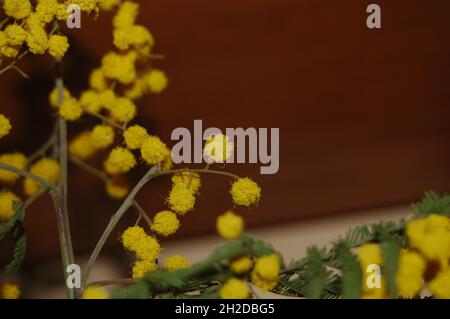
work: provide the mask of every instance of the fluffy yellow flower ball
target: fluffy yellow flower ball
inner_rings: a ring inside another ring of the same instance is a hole
[[[66,36],[56,35],[52,35],[49,39],[49,54],[55,58],[59,59],[63,57],[69,48],[69,44],[68,40]]]
[[[150,136],[142,143],[141,154],[142,158],[150,165],[156,165],[162,162],[165,158],[167,154],[167,147],[158,137],[154,136]]]
[[[53,20],[57,13],[58,5],[58,1],[56,0],[39,0],[35,9],[35,11],[37,15],[43,23],[49,23]]]
[[[416,252],[405,250],[401,250],[398,262],[398,266],[396,276],[396,282],[397,288],[399,295],[405,298],[412,298],[419,294],[422,288],[424,282],[423,277],[425,270],[426,266],[426,262],[422,256]]]
[[[49,102],[52,107],[57,108],[58,106],[58,91],[55,87],[50,94],[49,97]],[[67,100],[71,98],[72,97],[70,91],[66,88],[64,88],[63,95],[63,100]]]
[[[3,8],[4,8],[6,15],[13,18],[17,20],[20,20],[25,18],[31,14],[32,10],[32,6],[29,0],[4,0]]]
[[[98,125],[96,126],[95,126],[90,135],[91,141],[94,147],[98,149],[104,149],[108,147],[114,142],[114,138],[115,136],[113,128],[107,125]]]
[[[203,155],[206,162],[211,164],[214,163],[225,163],[231,156],[233,152],[234,145],[226,135],[222,134],[217,134],[209,137],[204,146]]]
[[[134,246],[137,241],[139,241],[147,236],[147,235],[142,227],[137,226],[133,226],[126,229],[122,234],[121,238],[123,246],[127,249],[131,251],[132,251]]]
[[[116,98],[114,102],[114,104],[110,110],[112,117],[119,122],[124,123],[131,122],[129,121],[133,120],[136,115],[136,106],[133,101],[127,98]]]
[[[245,299],[249,297],[249,291],[247,283],[241,280],[235,278],[231,278],[233,279],[230,279],[224,284],[220,290],[220,297],[223,299]]]
[[[138,14],[139,6],[137,3],[129,1],[125,1],[120,7],[117,14],[116,15],[113,20],[113,25],[115,29],[125,29],[130,27],[134,25]]]
[[[11,153],[9,154],[4,154],[0,156],[0,163],[15,167],[19,169],[24,169],[26,164],[26,158],[24,154],[20,153]],[[19,177],[20,176],[15,173],[9,172],[10,171],[2,170],[0,168],[0,181],[6,183],[11,184],[16,182]]]
[[[8,45],[15,46],[21,46],[24,42],[26,40],[27,34],[23,27],[17,24],[9,24],[5,29],[5,33],[7,40]]]
[[[69,153],[75,157],[80,159],[85,160],[93,156],[97,149],[94,145],[91,138],[91,133],[88,131],[84,131],[77,136],[70,142],[69,147]]]
[[[246,256],[242,256],[235,259],[230,262],[230,268],[234,273],[238,275],[243,274],[249,271],[250,271],[253,266],[253,261],[250,257]]]
[[[113,79],[124,85],[128,85],[137,79],[137,74],[135,64],[137,57],[136,52],[130,52],[126,54],[120,55],[114,52],[110,52],[103,57],[102,62],[102,70],[107,78]]]
[[[264,290],[268,291],[274,288],[277,284],[280,271],[280,260],[278,255],[272,254],[273,255],[264,256],[258,259],[253,270],[252,275],[252,282],[257,286]]]
[[[30,51],[34,54],[40,55],[44,54],[47,50],[49,45],[48,41],[48,37],[46,31],[43,26],[42,22],[36,14],[32,14],[27,20],[27,30],[28,32],[26,42]]]
[[[0,222],[5,222],[11,219],[14,215],[13,203],[16,202],[20,202],[20,198],[13,193],[8,191],[1,191],[0,194]]]
[[[1,114],[0,115],[0,138],[1,138],[9,134],[12,128],[12,126],[8,118]]]
[[[232,196],[234,203],[238,205],[245,206],[249,206],[254,205],[258,203],[261,197],[261,188],[253,181],[249,178],[240,178],[233,183],[230,192]]]
[[[108,82],[104,73],[102,69],[98,68],[99,69],[94,69],[91,73],[89,79],[89,84],[91,88],[98,91],[99,92],[107,90],[109,86]]]
[[[194,193],[198,192],[201,186],[201,179],[199,174],[194,172],[189,172],[191,171],[187,170],[180,173],[177,173],[172,176],[172,181],[173,185],[183,185]]]
[[[13,300],[14,299],[18,299],[20,298],[21,292],[19,287],[17,284],[9,283],[5,283],[2,287],[2,297],[5,299]]]
[[[147,260],[140,260],[135,262],[132,268],[132,277],[136,279],[140,279],[141,278],[147,273],[154,271],[158,268],[157,264],[153,261]]]
[[[368,266],[372,264],[376,264],[380,266],[380,268],[383,264],[383,258],[381,250],[379,245],[378,244],[370,243],[366,243],[368,244],[363,244],[359,249],[357,253],[360,263],[362,272],[365,273]]]
[[[448,260],[450,257],[450,219],[446,216],[432,214],[425,218],[417,219],[413,220],[408,223],[406,231],[412,247],[415,248],[423,254],[429,260],[439,261]]]
[[[176,214],[170,211],[163,211],[156,214],[153,221],[151,228],[154,231],[158,234],[166,237],[175,233],[179,229],[180,223],[178,219]]]
[[[79,103],[77,99],[74,98],[64,99],[60,107],[59,112],[60,116],[66,120],[69,121],[75,121],[79,119],[82,115],[83,114],[83,110],[80,103]]]
[[[447,269],[442,271],[428,284],[429,291],[430,290],[436,298],[443,299],[450,299],[450,268]]]
[[[109,89],[102,91],[99,93],[99,97],[102,107],[103,107],[107,110],[111,111],[115,106],[117,97],[115,93],[112,89]]]
[[[57,182],[59,175],[59,171],[60,167],[58,162],[54,160],[46,158],[42,158],[30,167],[30,173],[31,173],[53,183]],[[24,182],[24,190],[26,194],[30,196],[41,189],[41,185],[33,180],[27,178]]]
[[[132,150],[139,149],[141,148],[143,144],[149,136],[147,130],[141,126],[137,125],[136,125],[129,127],[124,133],[124,139],[126,144],[128,148]]]
[[[112,150],[107,159],[105,163],[105,169],[109,174],[114,175],[126,173],[132,169],[137,163],[135,158],[133,154],[128,149],[121,147],[117,147]]]
[[[109,196],[114,199],[124,199],[129,193],[130,189],[128,184],[125,180],[116,178],[115,179],[109,180],[106,184],[106,191]]]
[[[91,286],[84,289],[81,298],[84,299],[109,299],[109,294],[104,288],[97,286]]]
[[[243,231],[244,227],[244,223],[243,218],[231,211],[229,211],[224,214],[218,217],[216,224],[216,228],[220,236],[226,239],[235,239],[239,237]]]
[[[181,215],[185,214],[193,209],[195,204],[195,197],[192,191],[187,188],[183,185],[174,185],[171,190],[169,196],[167,200],[170,208],[175,212]]]
[[[132,251],[134,252],[139,259],[143,260],[154,261],[159,258],[160,251],[161,249],[160,245],[157,240],[153,237],[149,236],[146,236],[146,237],[136,242],[134,246]]]
[[[174,255],[172,256],[167,258],[164,263],[164,268],[170,271],[175,271],[181,269],[187,268],[190,264],[187,258],[184,257],[179,255]]]
[[[155,69],[149,72],[146,77],[147,84],[151,93],[160,93],[164,90],[165,90],[168,85],[168,79],[166,75],[163,71]]]
[[[100,0],[99,5],[100,9],[105,11],[109,11],[113,9],[114,7],[118,5],[118,1],[116,0]]]
[[[153,46],[154,42],[153,38],[150,32],[143,26],[138,25],[134,25],[128,28],[115,29],[113,33],[114,40],[113,41],[114,45],[120,50],[128,50],[132,47],[138,48],[145,45]]]
[[[87,90],[82,93],[80,97],[80,102],[83,108],[87,111],[91,113],[97,113],[101,111],[102,105],[99,94],[96,92],[92,90]]]

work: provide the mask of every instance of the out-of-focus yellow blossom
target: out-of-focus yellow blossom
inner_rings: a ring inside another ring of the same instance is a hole
[[[0,138],[1,138],[9,134],[12,128],[12,126],[8,118],[1,114],[0,115]]]
[[[13,300],[14,299],[19,299],[21,294],[21,293],[20,289],[18,285],[13,283],[4,283],[2,287],[2,297],[5,299]]]
[[[114,52],[110,52],[103,57],[102,62],[102,69],[106,77],[112,79],[116,80],[120,83],[126,85],[130,84],[136,79],[137,75],[135,64],[137,57],[136,52],[132,51],[131,52],[120,55]]]
[[[69,153],[77,158],[84,160],[89,158],[93,155],[94,155],[96,151],[96,147],[93,145],[91,137],[91,133],[87,131],[84,131],[77,136],[70,142],[69,147]]]
[[[35,12],[42,22],[47,24],[51,22],[54,18],[56,15],[58,7],[58,1],[56,0],[38,0],[38,3],[36,7]]]
[[[160,93],[164,90],[165,90],[168,85],[168,79],[166,75],[163,71],[154,69],[155,70],[150,71],[146,76],[147,86],[148,84],[149,90],[153,93]]]
[[[256,262],[255,266],[252,272],[252,282],[257,286],[264,290],[268,291],[274,288],[277,284],[280,271],[280,258],[275,254],[266,256],[260,257]]]
[[[52,159],[47,158],[43,158],[35,163],[30,168],[30,173],[42,178],[53,183],[57,182],[59,175],[59,171],[60,167],[58,162]],[[27,178],[24,182],[24,190],[26,194],[30,196],[41,189],[41,185],[33,180]]]
[[[194,172],[191,172],[188,170],[182,172],[174,174],[172,177],[172,181],[173,185],[183,185],[194,193],[198,192],[201,186],[201,179],[199,174]]]
[[[20,153],[8,153],[10,154],[6,154],[0,155],[0,163],[15,167],[19,169],[24,169],[26,164],[26,158],[24,154]],[[15,173],[0,169],[0,181],[5,183],[12,184],[16,182],[19,177],[20,176]]]
[[[125,1],[120,7],[116,15],[113,20],[113,25],[115,29],[126,29],[132,27],[135,23],[138,14],[139,6],[137,3],[129,1]]]
[[[109,89],[99,93],[99,97],[102,107],[110,111],[115,107],[116,103],[117,96],[115,94],[113,90]]]
[[[75,121],[79,119],[83,114],[83,110],[78,100],[74,98],[67,98],[69,99],[64,99],[60,107],[59,112],[60,116],[66,120],[69,121]]]
[[[118,0],[100,0],[99,3],[100,10],[101,9],[107,11],[113,10],[112,9],[118,4]]]
[[[128,148],[132,150],[139,149],[141,148],[144,142],[149,136],[147,130],[141,126],[137,125],[136,125],[129,127],[124,133],[124,140]]]
[[[240,178],[235,181],[232,185],[230,192],[232,196],[234,203],[238,205],[245,206],[249,206],[254,205],[258,203],[261,197],[261,189],[258,184],[253,181],[249,178]]]
[[[133,226],[126,229],[122,234],[121,238],[123,246],[127,249],[131,251],[132,251],[135,244],[137,242],[146,237],[147,235],[142,227],[137,226]]]
[[[171,151],[170,149],[166,147],[165,154],[163,161],[161,163],[161,171],[168,171],[172,169],[173,165],[173,163],[171,155]]]
[[[122,199],[126,197],[129,193],[130,189],[128,183],[123,179],[116,178],[109,180],[106,184],[106,191],[109,196],[114,199]]]
[[[396,276],[396,282],[397,288],[399,295],[405,298],[412,298],[419,294],[422,288],[424,282],[423,277],[426,267],[426,263],[422,256],[416,252],[407,250],[402,250],[399,257],[398,266]]]
[[[164,268],[170,271],[175,271],[181,269],[187,268],[190,264],[187,258],[184,257],[179,255],[174,255],[172,256],[167,258],[164,262]]]
[[[142,278],[145,274],[153,271],[157,269],[158,268],[157,264],[153,261],[147,260],[139,260],[134,263],[134,264],[132,268],[132,277],[136,279],[138,279]]]
[[[159,257],[160,251],[161,249],[158,241],[154,238],[146,234],[142,228],[138,226],[134,226],[128,228],[121,236],[123,246],[128,250],[134,253],[139,260],[148,262],[149,263],[154,263]]]
[[[56,16],[57,20],[62,21],[64,20],[65,21],[70,17],[71,13],[67,11],[67,5],[62,3],[58,3],[57,6],[56,12]]]
[[[209,137],[205,144],[203,152],[204,158],[207,163],[223,163],[227,161],[231,157],[234,147],[233,143],[229,140],[228,136],[221,134],[217,134]]]
[[[94,147],[98,149],[104,149],[110,146],[114,141],[114,135],[115,137],[114,131],[110,126],[106,125],[96,125],[92,131],[90,135],[91,141]]]
[[[109,299],[109,294],[104,288],[97,286],[89,286],[83,290],[82,297],[80,298],[85,299]]]
[[[137,164],[134,156],[128,149],[121,147],[117,147],[112,150],[107,159],[105,163],[105,169],[109,174],[114,175],[126,173],[130,170]]]
[[[13,203],[16,202],[20,202],[20,198],[13,193],[9,191],[1,191],[0,194],[0,222],[5,222],[11,219],[14,215]]]
[[[450,268],[448,268],[444,270],[438,273],[438,274],[433,280],[432,279],[428,285],[429,290],[433,293],[434,297],[441,299],[450,299]]]
[[[68,0],[67,3],[68,4],[74,4],[78,5],[83,12],[90,13],[94,11],[98,11],[98,10],[97,6],[100,1],[101,0]]]
[[[80,102],[83,108],[87,111],[91,113],[97,113],[101,111],[102,105],[100,97],[98,93],[92,90],[87,90],[82,93],[80,98]]]
[[[179,228],[181,226],[176,214],[170,211],[163,211],[156,214],[153,221],[151,228],[154,231],[158,234],[166,237],[175,233]]]
[[[361,270],[363,276],[361,284],[362,290],[362,298],[367,299],[378,299],[386,297],[384,279],[380,273],[381,279],[381,283],[380,287],[370,287],[367,282],[368,278],[372,274],[367,271],[368,266],[373,264],[377,265],[381,268],[383,264],[383,258],[381,250],[378,244],[371,243],[367,243],[362,245],[358,250],[357,255],[359,259]]]
[[[127,98],[116,98],[113,106],[110,111],[113,118],[118,121],[124,123],[128,122],[134,119],[134,118],[136,114],[136,106],[133,101]]]
[[[49,39],[49,54],[54,57],[59,59],[63,57],[69,48],[69,44],[68,40],[66,36],[56,35],[52,35]]]
[[[36,14],[32,14],[27,20],[27,30],[28,32],[26,41],[29,49],[31,53],[40,55],[45,53],[49,47],[49,43],[47,35],[42,22]]]
[[[24,42],[26,40],[27,34],[23,27],[17,24],[9,24],[5,29],[4,33],[6,37],[8,45],[15,46],[21,46]]]
[[[58,91],[55,87],[51,92],[49,96],[49,102],[52,107],[58,107]],[[72,97],[70,91],[66,88],[64,88],[63,93],[63,100],[67,100],[71,98]]]
[[[249,289],[247,283],[241,280],[235,278],[231,278],[224,284],[220,290],[220,297],[223,299],[247,299],[249,296]]]
[[[183,215],[192,210],[193,210],[195,203],[195,197],[192,191],[188,189],[183,185],[174,185],[171,190],[169,196],[167,200],[170,208],[175,212],[181,215]]]
[[[113,34],[114,40],[114,45],[120,50],[127,50],[131,47],[136,47],[138,48],[145,45],[149,45],[151,46],[155,43],[151,34],[145,27],[138,25],[134,25],[128,28],[115,29]]]
[[[442,264],[446,264],[450,256],[450,219],[445,216],[433,214],[423,218],[412,220],[408,223],[406,231],[412,247],[415,248],[423,254],[427,259],[441,262]]]
[[[216,228],[220,236],[226,239],[234,239],[238,238],[241,234],[244,228],[244,222],[242,217],[238,215],[231,211],[229,211],[224,214],[218,217],[216,224]]]
[[[156,165],[164,160],[167,154],[167,147],[158,137],[154,136],[149,136],[142,145],[141,151],[141,155],[144,160],[150,165]]]
[[[253,262],[251,258],[248,256],[242,256],[232,260],[230,263],[230,268],[234,273],[238,275],[243,274],[249,271],[250,271],[253,266]]]
[[[136,79],[131,86],[127,88],[124,92],[124,96],[130,99],[134,100],[142,98],[145,93],[147,93],[148,89],[147,84],[145,79],[146,78],[141,76]]]
[[[25,18],[32,13],[32,6],[29,0],[4,0],[3,8],[4,8],[6,15],[13,18],[17,20],[20,20]]]
[[[91,88],[96,90],[100,92],[108,89],[108,82],[102,69],[98,68],[93,70],[90,75],[89,82]]]

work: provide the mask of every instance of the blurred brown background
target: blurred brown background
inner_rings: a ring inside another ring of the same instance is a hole
[[[168,142],[173,129],[180,127],[192,128],[194,119],[202,119],[205,127],[279,127],[281,133],[280,172],[275,175],[259,175],[259,165],[231,165],[224,168],[240,175],[251,176],[262,185],[263,197],[259,207],[250,212],[240,209],[251,227],[416,201],[428,189],[444,192],[450,190],[450,128],[448,124],[450,93],[449,1],[445,0],[348,1],[316,0],[175,0],[171,1],[143,1],[139,22],[149,27],[156,40],[155,53],[166,55],[164,60],[155,62],[155,67],[165,70],[170,78],[170,88],[161,95],[148,97],[141,101],[139,121]],[[11,137],[0,144],[1,151],[24,150],[29,153],[50,134],[52,117],[46,100],[52,86],[52,67],[49,57],[30,57],[20,65],[32,78],[26,81],[13,71],[0,77],[0,111],[14,119],[15,129]],[[110,217],[120,204],[107,199],[101,182],[71,166],[70,198],[73,239],[78,253],[90,252]],[[111,48],[111,15],[101,14],[97,21],[90,17],[83,17],[81,30],[70,30],[72,52],[65,62],[66,84],[73,93],[85,90],[90,69],[99,65],[101,56]],[[195,211],[182,219],[183,226],[177,237],[213,232],[216,216],[233,206],[228,192],[229,181],[220,177],[206,177]],[[28,212],[26,223],[29,236],[28,262],[37,257],[51,257],[59,254],[54,214],[49,201],[43,200]],[[170,180],[162,179],[147,186],[138,199],[150,214],[165,208],[164,199],[168,195]],[[366,6],[374,1],[382,7],[382,30],[369,30],[366,26]],[[135,219],[136,214],[130,210],[128,219],[118,228],[118,232]],[[113,237],[110,245],[119,245]]]

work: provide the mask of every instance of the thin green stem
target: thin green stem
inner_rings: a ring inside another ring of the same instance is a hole
[[[101,251],[110,235],[118,223],[127,211],[133,204],[138,193],[150,180],[154,178],[159,169],[155,166],[149,170],[133,189],[117,211],[112,217],[109,223],[105,229],[96,245],[88,261],[87,265],[83,274],[82,283],[82,287],[85,287],[91,271]]]
[[[135,207],[139,214],[141,218],[145,220],[149,227],[151,227],[153,223],[148,215],[139,203],[135,200],[133,203],[134,208]]]
[[[64,277],[67,281],[67,267],[75,262],[71,236],[68,210],[67,199],[67,195],[68,185],[67,181],[68,169],[68,156],[67,133],[67,123],[63,118],[59,117],[58,120],[58,128],[59,136],[58,140],[59,144],[59,158],[60,170],[58,186],[58,192],[53,192],[52,195],[56,210],[57,223],[63,266]],[[55,60],[56,74],[57,74],[55,84],[58,98],[57,101],[59,106],[63,103],[64,97],[64,85],[62,77],[62,69],[61,60]],[[67,292],[69,298],[74,299],[76,294],[75,290],[68,287]]]
[[[86,114],[87,114],[100,120],[105,123],[122,131],[124,131],[124,127],[115,122],[100,114],[92,112],[85,110]]]
[[[34,181],[47,188],[54,190],[56,190],[56,185],[53,184],[53,183],[38,176],[18,168],[6,164],[0,163],[0,170],[5,170],[19,175],[23,177],[28,178]]]

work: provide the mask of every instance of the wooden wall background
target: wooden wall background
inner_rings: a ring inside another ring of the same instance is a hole
[[[278,174],[261,176],[258,165],[234,165],[225,168],[240,175],[253,176],[263,187],[263,198],[258,208],[251,212],[239,209],[251,227],[408,202],[419,199],[424,191],[432,189],[443,192],[450,190],[450,137],[449,118],[450,84],[449,2],[445,0],[418,0],[376,1],[382,8],[382,30],[367,30],[365,7],[375,1],[291,0],[175,0],[169,1],[141,1],[142,9],[139,21],[151,29],[156,39],[155,51],[167,57],[155,65],[167,71],[171,87],[161,95],[144,98],[139,120],[168,142],[172,129],[180,126],[192,127],[194,119],[202,119],[205,126],[228,127],[279,127],[281,131],[281,166]],[[24,149],[31,154],[34,145],[45,140],[51,129],[51,118],[46,101],[52,85],[51,62],[48,57],[31,57],[21,65],[32,77],[28,82],[12,71],[0,78],[0,111],[14,118],[15,128],[13,136],[0,144],[1,151]],[[72,167],[70,204],[75,246],[79,253],[90,251],[118,204],[106,199],[100,182]],[[69,32],[74,52],[65,62],[66,83],[72,91],[79,92],[86,87],[89,70],[97,65],[102,54],[111,48],[110,15],[101,15],[97,20],[84,17],[81,30]],[[182,220],[183,226],[178,236],[213,232],[216,216],[231,207],[228,181],[217,177],[207,177],[196,210]],[[49,201],[42,201],[27,213],[26,227],[29,233],[28,261],[38,258],[58,255],[56,225]],[[150,213],[163,209],[170,182],[161,180],[145,188],[139,199]],[[134,220],[135,213],[131,213],[118,230]],[[110,244],[118,245],[114,237]]]

